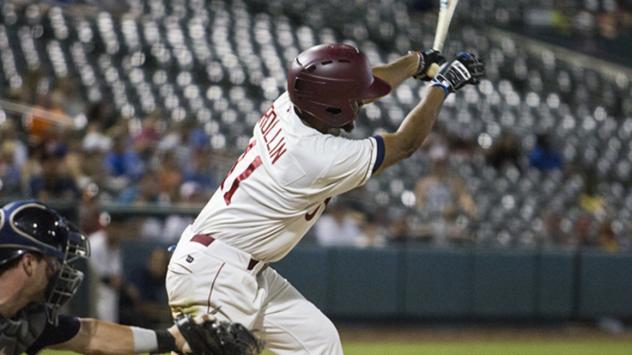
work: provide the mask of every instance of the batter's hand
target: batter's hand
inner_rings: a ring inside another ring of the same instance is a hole
[[[193,318],[186,315],[182,315],[176,319],[176,324],[180,332],[185,339],[187,343],[183,348],[184,354],[203,355],[259,355],[263,347],[261,343],[253,334],[240,324],[221,321],[210,315],[206,314]]]
[[[447,93],[455,92],[467,84],[478,84],[485,73],[484,63],[480,61],[476,55],[466,52],[461,52],[452,60],[442,65],[439,70],[433,81],[433,86],[440,86],[444,88]]]
[[[440,52],[432,49],[425,51],[420,51],[416,52],[419,57],[419,63],[417,71],[413,76],[415,79],[423,81],[429,81],[433,78],[427,75],[427,71],[431,66],[431,65],[436,63],[439,66],[445,62],[445,58],[441,54]]]

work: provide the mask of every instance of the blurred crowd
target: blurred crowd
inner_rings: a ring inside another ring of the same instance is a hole
[[[485,17],[497,24],[504,25],[523,26],[527,29],[549,28],[559,34],[614,39],[620,36],[628,36],[632,26],[632,1],[628,0],[539,0],[495,1],[473,0],[468,2],[471,10],[464,16]],[[416,1],[421,4],[432,3],[429,1]]]
[[[132,226],[128,221],[114,220],[106,213],[101,213],[99,220],[99,228],[88,235],[91,243],[90,277],[94,298],[92,314],[100,319],[145,327],[166,326],[171,323],[171,315],[168,307],[167,296],[164,284],[169,258],[168,252],[165,244],[157,243],[149,243],[145,245],[124,249],[123,242],[132,238],[135,234]]]
[[[480,20],[492,21],[496,25],[549,41],[600,57],[622,62],[629,65],[630,61],[629,52],[632,39],[632,1],[628,0],[544,0],[494,1],[475,0],[468,1],[470,8],[464,17],[474,17]]]
[[[201,126],[186,120],[175,122],[168,127],[157,111],[137,120],[117,116],[105,105],[87,106],[80,101],[73,82],[69,79],[48,87],[35,80],[11,97],[33,109],[21,115],[2,114],[0,122],[0,198],[26,196],[46,201],[80,201],[79,217],[81,228],[89,234],[101,230],[104,226],[102,215],[104,203],[126,206],[160,205],[164,206],[185,205],[200,206],[207,201],[217,186],[218,161],[230,161],[230,153],[218,152],[210,147],[211,138]],[[420,161],[427,161],[428,168],[415,184],[413,200],[415,215],[394,215],[388,211],[378,211],[362,202],[362,194],[345,196],[334,201],[316,226],[310,239],[323,246],[379,247],[391,244],[418,242],[441,246],[475,244],[476,236],[472,227],[484,223],[477,214],[477,197],[471,195],[466,183],[454,168],[459,159],[469,159],[475,154],[483,155],[487,164],[499,171],[511,166],[518,171],[537,170],[544,172],[568,171],[576,167],[566,167],[561,154],[546,131],[538,134],[534,144],[526,150],[518,138],[508,131],[488,145],[460,140],[443,133],[439,129],[418,153]],[[547,240],[562,246],[595,246],[614,251],[619,247],[611,227],[607,203],[598,193],[596,177],[587,172],[585,176],[585,191],[576,201],[582,212],[572,227],[560,225],[560,217],[554,212],[543,214]],[[193,217],[173,214],[155,218],[133,218],[126,233],[144,239],[165,243],[174,243]]]
[[[69,200],[90,199],[99,196],[99,200],[125,204],[152,203],[200,203],[208,198],[217,185],[217,177],[209,137],[201,127],[189,121],[183,121],[167,127],[157,111],[139,120],[116,116],[106,103],[85,107],[70,79],[65,79],[53,87],[44,89],[38,81],[34,86],[24,85],[21,91],[8,98],[14,99],[32,109],[24,114],[16,116],[2,112],[0,123],[0,198],[9,198],[13,196],[28,196],[43,200]]]
[[[465,180],[459,175],[456,168],[460,159],[474,159],[474,155],[482,155],[488,165],[499,171],[507,168],[522,172],[536,170],[543,174],[568,174],[581,169],[584,189],[577,197],[575,203],[581,215],[570,225],[560,216],[560,211],[550,210],[538,211],[543,219],[543,245],[574,248],[591,247],[613,252],[622,250],[630,246],[620,244],[613,230],[612,211],[604,197],[598,191],[599,180],[593,172],[565,163],[561,153],[546,133],[538,134],[532,147],[525,149],[515,135],[505,131],[491,146],[483,149],[473,142],[467,142],[437,133],[432,135],[424,148],[417,153],[421,161],[427,161],[428,173],[420,177],[414,186],[414,215],[392,216],[389,211],[373,210],[359,202],[360,197],[338,198],[330,203],[326,213],[317,223],[313,233],[314,240],[319,244],[325,246],[379,247],[415,243],[421,243],[441,247],[451,247],[459,245],[475,245],[477,237],[474,226],[488,223],[481,219],[477,210],[477,196],[472,195]]]

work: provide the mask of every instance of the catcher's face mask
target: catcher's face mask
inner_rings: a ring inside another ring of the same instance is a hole
[[[65,254],[62,260],[57,259],[53,259],[53,265],[51,267],[55,271],[48,284],[45,294],[46,299],[45,304],[47,311],[47,316],[49,323],[56,325],[59,309],[71,299],[77,291],[85,275],[80,271],[73,267],[73,263],[79,259],[88,257],[90,252],[88,242],[86,237],[76,232],[69,232]]]

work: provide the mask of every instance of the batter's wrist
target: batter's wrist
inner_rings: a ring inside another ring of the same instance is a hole
[[[409,67],[408,73],[410,77],[412,77],[420,74],[425,65],[423,54],[419,51],[409,51],[408,53],[408,57],[411,58],[411,64]]]
[[[444,90],[445,96],[447,97],[450,93],[451,92],[449,84],[443,81],[440,81],[436,79],[435,78],[432,82],[431,87],[438,87]]]

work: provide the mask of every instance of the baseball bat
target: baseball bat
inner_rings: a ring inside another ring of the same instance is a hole
[[[441,0],[440,7],[437,24],[436,31],[433,44],[432,49],[439,51],[443,50],[445,40],[447,36],[448,29],[453,16],[455,10],[459,0]],[[436,63],[433,63],[427,71],[427,76],[434,77],[437,73],[439,67]]]

